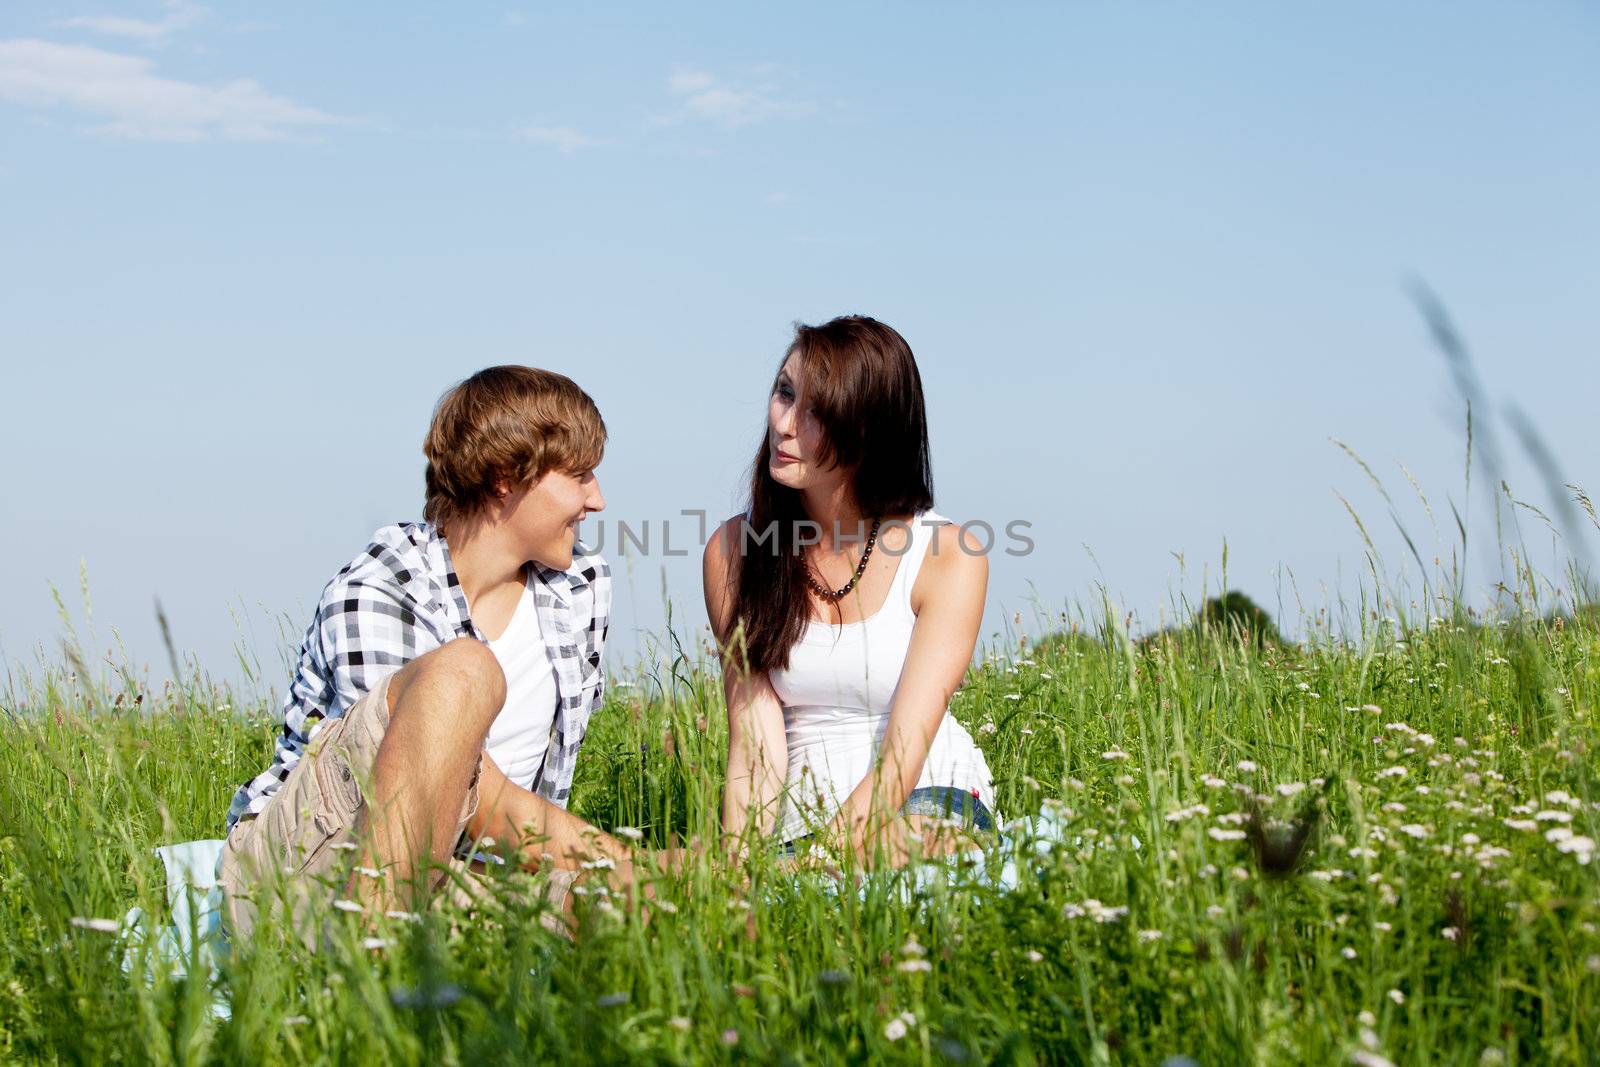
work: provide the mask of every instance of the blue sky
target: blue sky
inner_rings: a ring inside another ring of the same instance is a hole
[[[994,557],[987,634],[1105,587],[1146,625],[1217,570],[1226,537],[1230,583],[1273,606],[1348,594],[1366,563],[1339,492],[1361,511],[1393,571],[1405,557],[1378,494],[1328,437],[1344,439],[1379,471],[1426,554],[1435,540],[1398,463],[1431,494],[1447,553],[1448,493],[1461,500],[1461,408],[1404,286],[1422,277],[1454,314],[1492,397],[1528,411],[1572,480],[1600,492],[1593,403],[1600,390],[1600,14],[1591,4],[981,4],[521,6],[10,2],[0,14],[0,320],[4,389],[0,643],[11,661],[53,655],[61,631],[49,585],[75,603],[80,561],[87,567],[101,649],[116,627],[136,661],[163,662],[151,604],[161,597],[180,646],[226,677],[240,640],[256,650],[276,688],[280,616],[296,640],[321,584],[382,524],[420,511],[420,438],[441,389],[482,365],[516,360],[568,372],[596,397],[613,433],[601,476],[613,520],[733,511],[791,323],[862,311],[896,325],[916,350],[928,393],[939,509],[955,518],[1032,522],[1033,554]],[[620,576],[614,650],[631,659],[669,596],[684,623],[701,623],[697,562],[656,555],[613,562]],[[1548,511],[1549,497],[1501,428],[1513,488]],[[1540,552],[1550,541],[1527,512],[1523,529]],[[1475,556],[1474,585],[1496,576]]]

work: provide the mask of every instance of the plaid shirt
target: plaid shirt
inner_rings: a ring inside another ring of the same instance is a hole
[[[383,678],[411,660],[460,636],[478,637],[445,540],[430,523],[389,525],[377,531],[372,544],[328,582],[302,644],[299,659],[282,711],[284,722],[271,767],[239,788],[228,811],[227,827],[260,813],[290,773],[321,723],[340,717]],[[578,542],[570,569],[561,572],[534,563],[534,601],[557,683],[557,703],[551,741],[532,787],[537,794],[565,808],[569,797],[575,760],[590,717],[602,700],[601,655],[609,621],[611,585],[608,565]]]

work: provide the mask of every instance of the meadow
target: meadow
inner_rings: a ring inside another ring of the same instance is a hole
[[[988,755],[1005,820],[1051,811],[1067,832],[1048,852],[1029,846],[1015,886],[1001,891],[971,868],[923,885],[786,874],[762,854],[743,872],[705,861],[655,882],[658,902],[646,922],[632,903],[594,890],[580,900],[576,940],[550,933],[510,889],[472,916],[444,909],[383,923],[376,939],[344,913],[329,913],[338,937],[321,953],[264,938],[235,948],[218,981],[232,1014],[216,1017],[207,983],[123,963],[123,945],[105,928],[135,902],[159,911],[164,889],[155,844],[216,835],[234,787],[266,763],[276,709],[246,705],[193,670],[184,685],[151,686],[145,674],[67,656],[61,665],[13,675],[0,728],[0,1061],[67,1063],[900,1063],[1496,1064],[1600,1062],[1600,809],[1595,711],[1600,689],[1600,614],[1540,608],[1531,584],[1493,618],[1362,605],[1341,637],[1322,614],[1304,621],[1302,641],[1284,644],[1217,619],[1132,641],[1115,615],[1058,616],[1035,638],[986,648],[952,707]],[[672,643],[641,672],[614,680],[584,748],[572,808],[651,847],[715,838],[726,735],[719,687],[701,646]]]

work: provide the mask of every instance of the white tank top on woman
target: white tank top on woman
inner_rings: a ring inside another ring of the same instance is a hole
[[[817,830],[830,821],[858,784],[872,771],[885,731],[916,620],[910,596],[936,527],[950,521],[928,510],[911,522],[910,538],[882,607],[867,619],[837,626],[813,618],[791,652],[788,669],[770,671],[768,677],[783,706],[788,754],[786,785],[778,816],[778,839],[787,841]],[[990,771],[968,732],[946,711],[931,745],[916,788],[947,786],[978,796],[992,814],[995,810]]]

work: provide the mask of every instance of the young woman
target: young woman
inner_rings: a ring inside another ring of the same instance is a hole
[[[925,855],[952,848],[964,837],[951,828],[992,829],[994,804],[989,768],[967,731],[948,714],[949,701],[965,675],[977,640],[987,585],[987,562],[977,541],[932,511],[931,466],[921,382],[910,348],[897,331],[870,318],[849,315],[815,327],[800,325],[773,384],[766,429],[752,469],[749,510],[723,523],[707,545],[703,564],[707,609],[722,655],[730,734],[723,830],[745,842],[751,829],[791,846],[816,835],[870,862],[902,862],[914,849]]]

